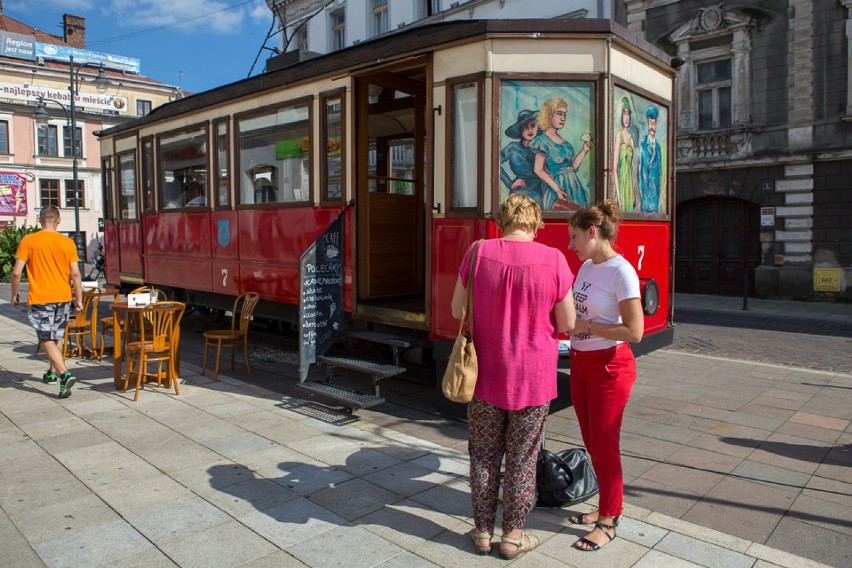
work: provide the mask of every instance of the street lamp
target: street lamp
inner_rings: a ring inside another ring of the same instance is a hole
[[[106,93],[110,84],[103,65],[86,62],[75,65],[73,55],[69,59],[69,76],[70,82],[69,86],[70,102],[68,108],[57,100],[45,97],[38,97],[36,110],[32,116],[40,129],[46,127],[50,116],[46,109],[45,101],[53,102],[61,107],[65,113],[67,122],[70,128],[70,148],[72,156],[72,174],[74,193],[74,240],[78,250],[84,253],[80,261],[81,277],[84,271],[85,245],[85,238],[80,241],[79,205],[80,197],[78,174],[78,156],[76,134],[76,97],[78,92],[79,74],[81,69],[85,67],[95,67],[99,70],[93,82],[98,93]]]

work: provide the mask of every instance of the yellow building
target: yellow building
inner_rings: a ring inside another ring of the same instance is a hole
[[[77,244],[85,243],[87,258],[91,259],[99,237],[103,206],[100,147],[94,133],[149,113],[153,108],[181,97],[180,89],[153,80],[138,74],[140,60],[86,50],[85,19],[67,14],[63,16],[63,37],[47,34],[4,15],[0,1],[0,225],[36,226],[38,212],[44,205],[53,204],[60,208],[63,220],[59,230],[70,234],[77,228],[82,235]],[[79,193],[75,201],[74,181],[76,165]],[[72,122],[76,131],[75,141],[71,139]],[[72,146],[76,149],[77,159],[73,157]]]

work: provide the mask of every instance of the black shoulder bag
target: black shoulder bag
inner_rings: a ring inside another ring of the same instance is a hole
[[[576,448],[554,453],[542,447],[538,456],[536,469],[538,497],[536,507],[543,508],[556,508],[574,505],[587,500],[597,494],[599,490],[597,479],[589,459],[584,449]]]

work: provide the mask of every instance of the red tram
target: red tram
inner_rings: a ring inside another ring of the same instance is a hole
[[[101,132],[107,280],[110,285],[154,284],[195,305],[227,309],[239,292],[258,291],[263,299],[256,315],[296,322],[298,315],[300,254],[345,210],[344,299],[348,326],[404,330],[436,345],[450,345],[458,328],[448,308],[461,257],[472,240],[500,236],[491,214],[511,191],[526,191],[543,205],[546,225],[537,240],[562,249],[575,272],[580,262],[568,249],[567,221],[574,207],[612,196],[622,205],[623,219],[617,244],[644,282],[645,336],[637,351],[647,351],[671,343],[674,182],[674,71],[668,56],[613,22],[602,20],[491,20],[448,22],[406,29],[324,56],[280,66],[261,75],[163,105],[144,118]],[[561,143],[537,168],[530,145],[550,131]]]

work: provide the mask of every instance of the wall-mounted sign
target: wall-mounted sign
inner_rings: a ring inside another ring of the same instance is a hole
[[[840,268],[814,268],[814,291],[821,292],[840,292]]]
[[[23,216],[27,215],[27,202],[26,179],[24,175],[13,172],[0,172],[0,214],[4,215]]]
[[[141,60],[136,58],[90,51],[56,44],[36,42],[36,57],[58,61],[68,62],[73,56],[75,64],[86,63],[102,64],[107,68],[119,70],[137,74],[141,73]]]
[[[70,94],[68,90],[51,88],[21,83],[10,83],[0,82],[0,98],[4,98],[31,102],[36,103],[39,97],[55,100],[64,105],[70,104]],[[128,101],[127,97],[85,92],[79,92],[75,98],[75,105],[79,108],[84,108],[88,110],[108,110],[120,113],[128,113]]]
[[[28,60],[35,60],[35,36],[24,35],[5,31],[0,31],[0,56]]]
[[[760,207],[760,227],[775,227],[775,207]]]

